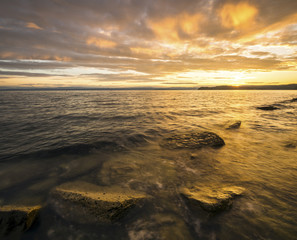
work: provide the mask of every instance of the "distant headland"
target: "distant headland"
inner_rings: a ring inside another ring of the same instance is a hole
[[[233,86],[227,85],[211,87],[200,87],[199,90],[297,90],[297,84],[289,84],[287,85],[251,85]]]

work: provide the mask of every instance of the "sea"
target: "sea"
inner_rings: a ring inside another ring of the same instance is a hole
[[[263,239],[288,240],[297,238],[297,102],[289,101],[297,97],[297,91],[265,90],[132,90],[60,91],[0,91],[0,205],[43,205],[38,219],[30,229],[14,238],[19,239],[67,239],[71,240],[84,239],[146,240],[151,239],[185,240],[200,239]],[[51,191],[62,183],[81,181],[104,187],[115,186],[142,192],[150,196],[145,203],[130,210],[123,218],[111,223],[86,223],[65,218],[57,213],[49,203]],[[245,188],[245,193],[233,200],[232,207],[216,214],[192,209],[179,192],[182,187],[196,186],[217,190],[227,185]],[[225,142],[225,146],[218,148],[207,147],[198,149],[166,149],[160,143],[170,136],[204,131],[217,133]],[[237,129],[228,129],[228,126],[240,120],[242,125]],[[269,111],[256,108],[269,105],[277,106],[275,110]]]

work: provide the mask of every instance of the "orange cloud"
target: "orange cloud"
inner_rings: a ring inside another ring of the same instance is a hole
[[[252,29],[241,38],[240,42],[244,43],[255,44],[272,44],[276,45],[281,44],[281,35],[285,30],[285,28],[291,25],[296,24],[297,24],[297,13],[288,16],[273,24],[265,24],[261,23],[261,22],[257,23],[257,27]],[[268,34],[271,36],[267,37],[267,35]]]
[[[292,15],[290,15],[286,17],[280,21],[276,23],[270,25],[266,27],[263,31],[263,33],[265,33],[267,32],[281,29],[291,24],[297,24],[297,13],[296,13]]]
[[[240,2],[236,4],[227,3],[220,9],[219,13],[222,23],[223,26],[229,28],[244,28],[248,27],[253,23],[254,19],[258,12],[258,10],[255,6],[251,5],[246,2]]]
[[[145,47],[131,47],[130,49],[132,52],[133,53],[137,54],[150,56],[155,55],[153,56],[158,56],[163,52],[159,50],[161,49],[143,48]]]
[[[86,42],[87,42],[88,45],[94,45],[100,48],[112,48],[116,46],[116,43],[112,41],[99,38],[93,37],[89,37],[91,38],[88,38]]]
[[[15,54],[11,52],[3,52],[5,53],[1,53],[0,56],[0,57],[5,59],[6,58],[13,57]]]
[[[203,16],[200,14],[191,15],[187,14],[181,14],[180,17],[179,21],[180,27],[185,33],[190,35],[193,34],[197,33],[199,29],[199,23],[203,20]]]
[[[56,56],[53,58],[57,61],[68,62],[72,61],[72,58],[68,57],[62,57]]]
[[[186,13],[183,13],[173,17],[169,17],[159,20],[155,20],[149,21],[149,25],[150,27],[153,31],[158,39],[169,41],[176,41],[180,40],[180,36],[179,32],[181,31],[183,33],[187,35],[192,35],[196,34],[199,30],[199,26],[201,21],[203,20],[203,16],[200,14],[195,14],[191,15]]]
[[[168,17],[159,21],[153,21],[149,23],[150,26],[157,37],[161,39],[168,40],[176,40],[178,39],[178,35],[176,29],[176,24],[177,20],[176,19],[172,17]]]
[[[38,30],[42,30],[42,28],[35,24],[36,23],[30,22],[28,23],[27,23],[26,27],[29,28]]]

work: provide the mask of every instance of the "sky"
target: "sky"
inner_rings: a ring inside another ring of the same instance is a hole
[[[192,87],[226,85],[243,85],[284,84],[297,83],[297,0],[94,0],[0,0],[0,87],[175,87]]]

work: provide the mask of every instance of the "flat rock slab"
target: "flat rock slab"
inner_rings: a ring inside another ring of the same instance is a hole
[[[0,207],[0,237],[3,236],[9,235],[10,233],[17,232],[22,232],[28,230],[32,225],[36,219],[41,208],[41,206],[17,206],[8,205]]]
[[[189,188],[183,188],[181,191],[181,195],[185,197],[189,202],[191,204],[200,206],[202,209],[208,212],[219,212],[227,209],[231,207],[233,202],[233,199],[237,196],[242,195],[245,190],[244,188],[235,186],[231,186],[233,187],[225,187],[218,189],[203,187],[205,188],[195,188],[197,187]]]
[[[138,204],[142,200],[143,200],[149,197],[142,193],[136,192],[129,189],[124,189],[117,187],[105,187],[99,186],[85,182],[78,181],[76,182],[66,183],[61,185],[52,191],[50,202],[59,215],[66,219],[77,222],[82,223],[112,222],[126,215],[127,211]]]
[[[216,134],[211,132],[201,132],[199,133],[192,133],[179,135],[175,135],[171,137],[167,138],[162,141],[160,145],[163,147],[170,149],[183,149],[181,148],[197,149],[205,147],[209,147],[218,148],[224,146],[225,144],[224,140]]]
[[[241,124],[241,121],[238,121],[230,125],[227,129],[236,129],[240,128]]]

